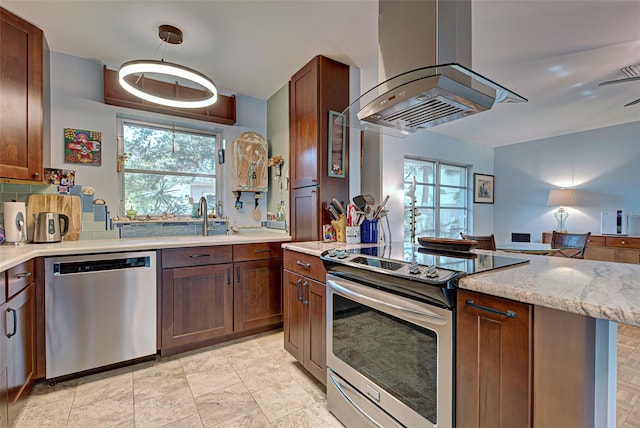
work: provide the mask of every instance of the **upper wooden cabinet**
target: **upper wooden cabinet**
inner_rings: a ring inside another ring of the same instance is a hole
[[[44,66],[44,36],[41,30],[0,7],[0,113],[0,173],[0,177],[25,180],[42,181],[43,156]]]
[[[331,169],[334,163],[335,154],[331,153],[333,161],[329,161],[330,112],[341,112],[349,105],[349,66],[322,56],[316,56],[296,73],[292,77],[289,83],[290,147],[290,167],[291,185],[293,189],[314,186],[318,187],[319,202],[317,209],[319,215],[315,216],[312,224],[304,224],[304,232],[305,236],[321,236],[322,224],[330,222],[322,207],[334,198],[346,203],[348,199],[348,141],[346,132],[332,137],[342,139],[341,144],[336,145],[344,148],[340,164],[340,175]],[[293,240],[299,240],[295,233],[303,231],[300,227],[295,227],[298,219],[292,211],[291,221]]]

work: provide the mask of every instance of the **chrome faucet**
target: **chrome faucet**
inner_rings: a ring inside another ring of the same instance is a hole
[[[198,211],[201,216],[203,216],[202,233],[203,236],[208,236],[208,215],[207,202],[205,197],[201,196],[199,200],[199,204]]]

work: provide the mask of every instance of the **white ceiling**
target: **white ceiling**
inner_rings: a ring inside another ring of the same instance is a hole
[[[212,77],[224,94],[242,94],[266,100],[287,83],[291,75],[315,55],[320,54],[360,68],[363,90],[377,84],[377,0],[332,0],[126,1],[112,0],[56,1],[2,1],[2,6],[43,29],[51,50],[98,61],[116,70],[124,61],[143,58],[163,59],[193,67]],[[640,97],[640,81],[598,87],[599,82],[623,77],[618,68],[640,62],[640,0],[619,1],[611,0],[473,0],[473,70],[530,99],[527,104],[498,104],[492,110],[433,128],[429,131],[489,146],[498,146],[630,122],[640,121],[640,104],[628,107],[622,105]],[[169,46],[163,55],[156,29],[162,24],[170,24],[182,29],[185,38],[182,48]]]

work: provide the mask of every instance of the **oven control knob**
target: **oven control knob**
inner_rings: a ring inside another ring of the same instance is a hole
[[[340,250],[336,252],[336,257],[339,259],[345,259],[347,256],[347,252],[342,250]]]
[[[432,265],[427,268],[426,276],[429,278],[437,278],[439,275],[435,266],[436,265]]]
[[[419,266],[421,266],[416,262],[414,262],[410,264],[408,271],[411,274],[420,274],[421,270],[420,272]]]
[[[330,257],[335,257],[336,255],[336,251],[335,249],[331,249],[329,250],[327,255]]]

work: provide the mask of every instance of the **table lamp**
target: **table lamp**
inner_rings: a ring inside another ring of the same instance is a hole
[[[549,206],[559,206],[558,210],[554,215],[558,222],[556,229],[557,232],[567,232],[565,224],[569,214],[564,209],[565,206],[573,206],[576,202],[575,190],[571,189],[552,189],[549,193],[547,204]]]

